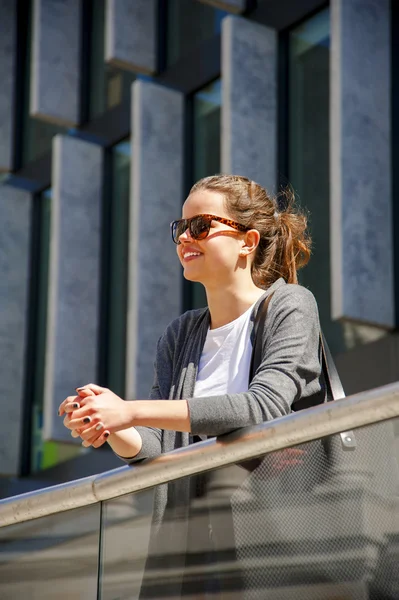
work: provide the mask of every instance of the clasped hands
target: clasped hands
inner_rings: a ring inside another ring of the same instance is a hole
[[[131,403],[126,402],[107,388],[103,388],[94,384],[88,384],[80,388],[76,388],[77,396],[70,396],[61,403],[58,413],[60,417],[64,415],[64,425],[71,430],[72,437],[82,437],[82,446],[87,447],[91,446],[98,448],[106,442],[110,434],[131,427]]]

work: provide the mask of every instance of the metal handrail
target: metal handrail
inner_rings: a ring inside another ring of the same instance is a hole
[[[0,527],[22,522],[81,507],[160,485],[178,479],[264,455],[268,453],[334,434],[379,422],[399,416],[399,383],[395,383],[302,411],[224,436],[215,438],[164,454],[152,460],[147,460],[136,466],[125,466],[100,474],[0,500]]]

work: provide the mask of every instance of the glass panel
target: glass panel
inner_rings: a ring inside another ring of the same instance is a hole
[[[30,471],[36,472],[75,457],[87,451],[79,445],[47,441],[42,439],[43,419],[44,370],[45,366],[46,338],[48,292],[50,231],[51,215],[51,203],[52,191],[50,187],[34,200],[38,203],[39,221],[39,256],[35,266],[34,277],[37,283],[37,312],[35,316],[36,326],[34,383],[32,394],[32,442]]]
[[[139,582],[142,578],[142,597],[169,599],[210,597],[287,600],[335,600],[398,599],[397,565],[399,560],[399,460],[398,419],[355,430],[356,449],[343,451],[339,435],[267,455],[264,459],[231,466],[169,484],[167,509],[161,525],[158,519],[166,494],[165,486],[155,489],[154,502],[155,523],[149,540],[149,516],[153,502],[146,492],[106,503],[102,524],[103,546],[103,575],[101,585],[104,598],[137,598]]]
[[[112,150],[112,186],[110,202],[109,241],[110,256],[109,261],[109,316],[108,320],[109,328],[108,360],[107,364],[108,380],[107,386],[123,398],[125,394],[125,376],[127,305],[128,264],[128,239],[130,184],[131,144],[129,138],[115,146]]]
[[[29,2],[28,19],[28,31],[27,52],[25,60],[25,74],[26,74],[23,112],[22,123],[23,138],[21,162],[23,166],[32,161],[41,157],[51,150],[52,142],[52,138],[59,133],[66,133],[68,128],[57,124],[49,123],[33,117],[29,116],[29,106],[31,75],[32,41],[32,2]]]
[[[142,581],[148,549],[151,527],[153,505],[154,489],[136,494],[129,495],[103,503],[102,514],[101,576],[101,600],[114,600],[118,598],[125,598],[132,600],[138,597]]]
[[[93,119],[130,98],[131,86],[136,77],[134,73],[123,70],[107,64],[104,62],[105,48],[105,0],[96,0],[93,4],[92,31],[90,61],[90,68],[89,119]]]
[[[313,241],[313,255],[308,267],[300,273],[300,282],[311,289],[317,298],[322,326],[334,354],[380,338],[387,334],[386,330],[372,326],[350,323],[333,322],[331,318],[330,253],[329,204],[330,175],[329,170],[329,94],[330,16],[329,9],[325,9],[290,32],[289,45],[289,69],[290,73],[289,90],[289,179],[303,204],[311,213],[310,225]]]
[[[100,527],[100,504],[57,514],[28,522],[0,528],[0,596],[2,600],[32,599],[65,600],[72,598],[76,600],[97,600]]]
[[[228,13],[222,10],[216,9],[195,0],[169,0],[168,7],[167,40],[168,40],[167,55],[168,67],[174,64],[181,58],[188,54],[203,42],[221,32],[221,21]]]
[[[220,147],[221,125],[221,80],[219,79],[201,90],[194,95],[194,138],[193,142],[194,150],[194,162],[193,169],[194,181],[197,181],[203,177],[215,174],[220,172]],[[205,290],[202,284],[196,283],[190,283],[190,289],[191,299],[189,308],[199,308],[207,305]]]

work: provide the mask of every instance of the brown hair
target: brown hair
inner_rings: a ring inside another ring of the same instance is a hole
[[[287,283],[298,283],[297,270],[306,265],[310,257],[311,240],[307,230],[307,217],[305,213],[295,206],[295,195],[292,188],[287,188],[276,197],[270,196],[263,187],[247,178],[240,176],[222,174],[204,178],[198,181],[192,188],[190,193],[201,190],[208,190],[218,192],[224,196],[226,209],[232,219],[250,228],[258,229],[260,236],[260,241],[255,253],[251,269],[253,279],[256,285],[263,288],[267,288],[280,277],[284,278]],[[282,196],[285,201],[283,210],[278,209],[278,199]]]

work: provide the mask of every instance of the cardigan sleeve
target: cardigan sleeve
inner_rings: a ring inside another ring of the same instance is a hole
[[[286,285],[275,292],[270,302],[263,334],[263,357],[247,392],[214,396],[192,398],[188,399],[191,428],[192,434],[221,435],[237,429],[267,421],[289,414],[293,403],[304,395],[318,394],[321,388],[320,383],[321,366],[319,358],[319,335],[320,329],[317,305],[313,293],[299,285]]]

